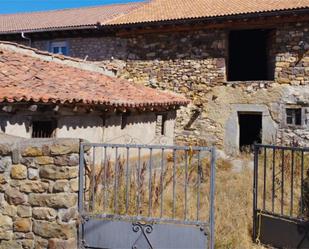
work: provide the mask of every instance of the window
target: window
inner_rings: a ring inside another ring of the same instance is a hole
[[[163,136],[166,134],[166,130],[165,123],[166,125],[167,116],[164,114],[158,114],[156,117],[156,135],[160,135]]]
[[[56,127],[56,122],[54,121],[33,121],[32,124],[32,138],[49,138],[54,136],[54,134]]]
[[[122,130],[125,129],[126,125],[127,127],[128,118],[129,114],[127,113],[125,113],[121,115],[121,128]]]
[[[231,31],[229,35],[229,53],[228,60],[227,77],[228,81],[251,81],[270,80],[274,80],[274,68],[275,62],[274,57],[271,52],[271,47],[274,34],[273,30],[261,30],[245,30]]]
[[[302,125],[302,109],[300,108],[287,108],[286,111],[286,123],[289,125],[298,125],[298,126]]]
[[[68,55],[68,43],[65,41],[58,41],[56,42],[51,42],[50,45],[50,52],[53,53],[57,54]]]

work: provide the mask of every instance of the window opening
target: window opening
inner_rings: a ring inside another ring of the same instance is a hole
[[[287,108],[286,111],[286,123],[289,125],[298,125],[298,126],[302,124],[302,112],[301,108]]]
[[[125,129],[126,125],[127,127],[128,119],[127,121],[129,114],[125,113],[123,114],[121,114],[121,128],[122,130]]]
[[[50,47],[50,52],[57,54],[68,55],[68,43],[66,41],[63,41],[59,42],[51,42]]]
[[[167,116],[164,114],[158,114],[156,117],[156,135],[160,135],[164,136],[166,133],[166,129],[165,125],[166,125]]]
[[[52,121],[33,121],[32,126],[32,138],[49,138],[54,136],[55,128],[56,130],[56,122]]]
[[[272,41],[273,34],[273,30],[241,30],[237,31],[231,31],[229,35],[229,47],[228,70],[228,81],[253,81],[270,80],[274,80],[274,60],[270,50]]]

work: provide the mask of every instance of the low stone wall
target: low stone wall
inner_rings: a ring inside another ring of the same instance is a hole
[[[78,196],[79,148],[80,140],[76,139],[24,139],[0,136],[0,239],[0,249],[7,249],[12,248],[16,249],[45,248],[60,248],[73,249],[77,247],[77,235],[78,213],[77,205],[78,201]]]

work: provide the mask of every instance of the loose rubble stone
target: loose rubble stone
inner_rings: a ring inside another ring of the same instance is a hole
[[[52,238],[67,239],[74,238],[76,235],[76,226],[73,224],[58,224],[54,222],[43,221],[39,220],[34,220],[33,225],[33,231],[35,234],[40,236],[44,238]]]
[[[58,166],[78,166],[79,164],[79,154],[69,154],[71,155],[57,156],[56,156],[54,160],[54,164]]]
[[[76,205],[77,203],[77,195],[69,194],[65,193],[49,194],[32,194],[32,192],[29,196],[29,203],[34,206],[48,207],[57,208],[69,208]]]
[[[60,167],[49,165],[44,166],[40,167],[39,172],[40,177],[43,178],[54,180],[61,179],[69,179],[74,178],[78,176],[78,168],[76,167]]]
[[[38,181],[26,181],[21,184],[20,189],[21,192],[30,193],[42,193],[47,191],[49,187],[49,183],[48,182]]]
[[[77,244],[75,239],[64,240],[54,239],[50,239],[48,242],[48,248],[51,249],[75,249],[77,248]]]
[[[44,249],[48,248],[48,240],[46,239],[41,238],[37,236],[36,237],[34,249]],[[67,249],[69,249],[68,247]]]
[[[31,226],[32,224],[31,219],[27,218],[18,218],[18,220],[17,218],[15,222],[14,220],[14,231],[19,232],[24,232],[24,233],[32,231],[31,230]]]
[[[79,179],[77,178],[78,179],[74,179],[70,180],[70,185],[72,193],[73,192],[78,192],[79,188]]]
[[[35,157],[22,157],[20,161],[20,163],[28,167],[28,168],[32,167],[33,168],[38,168],[39,164],[38,166],[35,161]]]
[[[54,163],[54,159],[52,157],[46,156],[42,156],[40,157],[36,157],[36,163],[40,165],[45,165],[52,164]]]
[[[77,209],[75,208],[71,208],[69,209],[65,209],[59,210],[59,217],[62,222],[69,222],[75,219],[77,219],[78,215]]]
[[[19,164],[17,165],[13,165],[11,171],[11,177],[14,179],[20,179],[18,180],[26,179],[27,177],[27,167],[23,165]]]
[[[31,217],[32,213],[31,210],[31,206],[29,206],[19,205],[17,208],[17,215],[20,217],[24,218]]]
[[[17,189],[9,188],[5,191],[5,198],[8,203],[11,204],[17,205],[22,204],[26,202],[26,195],[20,192]]]
[[[67,142],[62,142],[64,143],[55,144],[50,147],[50,151],[52,155],[63,155],[73,153],[79,153],[79,147],[77,143]]]
[[[43,156],[42,148],[36,147],[29,147],[25,148],[22,152],[22,156],[28,157],[32,157]]]
[[[69,183],[69,181],[65,180],[59,180],[55,182],[53,188],[53,193],[64,192],[69,192],[70,188]]]
[[[7,241],[4,240],[0,242],[0,249],[23,249],[21,243],[17,241],[12,240],[8,241]]]
[[[10,240],[12,238],[13,234],[13,223],[11,218],[7,216],[1,215],[0,213],[0,240]]]
[[[17,214],[17,207],[13,205],[9,205],[6,201],[3,201],[1,206],[1,210],[0,208],[2,214],[5,215],[7,215],[11,217],[15,217]]]
[[[3,185],[7,183],[7,176],[3,175],[5,174],[0,174],[0,184]]]
[[[57,211],[51,208],[41,207],[37,207],[39,208],[33,208],[33,218],[40,220],[45,220],[52,221],[56,219],[57,215]]]
[[[0,144],[0,155],[5,156],[10,155],[12,151],[11,146],[7,144]]]
[[[34,240],[32,239],[25,239],[18,241],[21,245],[22,245],[23,249],[33,249],[34,244]]]
[[[12,165],[12,161],[11,157],[1,157],[0,155],[0,173],[2,173]]]
[[[20,152],[20,150],[18,149],[13,149],[12,152],[12,163],[15,164],[19,164],[20,162],[21,157]]]
[[[33,168],[29,168],[28,171],[28,179],[33,180],[37,180],[39,177],[39,173],[38,169]]]

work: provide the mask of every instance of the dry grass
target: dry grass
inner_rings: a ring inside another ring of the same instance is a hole
[[[251,232],[252,230],[252,193],[253,173],[251,169],[245,169],[241,172],[237,173],[230,170],[224,170],[220,169],[220,165],[218,165],[216,180],[216,216],[216,248],[229,249],[243,249],[264,248],[258,246],[252,242]]]
[[[117,214],[123,214],[148,216],[148,211],[149,203],[151,203],[151,217],[160,217],[161,191],[161,186],[163,186],[163,201],[164,205],[163,210],[163,217],[171,217],[173,208],[173,156],[169,153],[165,158],[166,167],[163,172],[163,183],[161,183],[161,171],[159,166],[154,168],[151,175],[152,179],[152,183],[149,192],[149,176],[148,165],[146,161],[140,164],[140,172],[136,163],[130,161],[129,179],[128,186],[125,177],[127,168],[125,160],[119,158],[119,166],[117,178],[114,169],[114,164],[109,161],[106,170],[106,178],[102,167],[98,167],[95,174],[96,184],[89,189],[93,188],[96,194],[95,205],[92,210],[96,213],[104,212],[107,213],[114,213],[114,198],[117,196]],[[264,248],[252,242],[252,199],[253,171],[250,167],[245,168],[240,172],[233,171],[231,163],[226,160],[217,160],[216,185],[215,213],[216,235],[216,248],[221,249],[253,249]],[[187,173],[188,186],[187,193],[188,203],[191,203],[187,207],[187,218],[196,219],[197,203],[197,194],[198,171],[196,161],[187,158],[189,167]],[[200,218],[207,221],[208,213],[204,211],[209,209],[209,158],[202,160],[203,172],[201,179],[201,202],[200,207],[203,211]],[[176,167],[176,177],[177,181],[175,210],[176,218],[184,219],[184,185],[186,172],[183,167]],[[290,160],[290,156],[286,155],[285,178],[289,179]],[[176,161],[178,165],[183,164],[185,160],[184,154],[179,154]],[[271,187],[268,183],[267,188],[267,204],[269,205],[271,198]],[[106,179],[107,200],[104,204],[104,190],[103,178]],[[114,193],[114,188],[115,178],[119,187],[117,195]],[[137,196],[139,196],[141,201],[140,207],[137,214]],[[280,168],[279,162],[280,155],[278,155],[278,163],[276,170],[276,174],[281,173],[277,170]],[[268,177],[271,175],[272,167],[270,165],[267,170]],[[289,194],[289,185],[284,192],[287,197]],[[263,181],[263,174],[260,173],[259,182]],[[251,160],[250,156],[246,156],[242,159]],[[140,186],[137,182],[138,175],[140,178]],[[128,201],[126,197],[126,191],[128,191]],[[126,210],[126,201],[128,204],[128,210]],[[91,191],[89,191],[89,199],[91,195]],[[279,203],[277,199],[276,208]],[[260,160],[264,160],[262,155]],[[270,155],[267,160],[272,158]],[[272,164],[270,160],[268,165]],[[262,191],[261,186],[259,191]],[[297,174],[299,178],[299,172]]]

